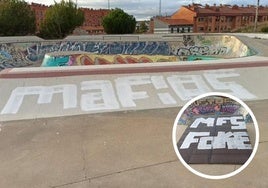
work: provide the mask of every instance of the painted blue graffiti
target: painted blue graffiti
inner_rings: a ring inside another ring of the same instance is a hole
[[[0,59],[12,59],[12,57],[8,52],[1,50],[0,53]]]
[[[24,52],[19,49],[16,49],[14,44],[0,44],[0,71],[6,68],[20,67],[27,66],[32,63],[26,60],[25,57],[27,53]]]
[[[43,59],[45,54],[50,52],[65,51],[82,51],[91,53],[104,54],[130,54],[130,55],[134,54],[136,55],[141,54],[156,55],[154,54],[163,55],[173,55],[173,54],[167,42],[63,42],[61,43],[57,43],[52,45],[44,43],[38,43],[34,45],[27,48],[27,54],[26,58],[30,61],[39,61]]]
[[[70,51],[79,51],[91,53],[102,54],[121,54],[138,55],[142,54],[153,55],[171,55],[180,56],[182,60],[185,59],[185,56],[218,56],[216,55],[224,56],[232,53],[232,49],[225,47],[224,44],[215,42],[212,41],[210,46],[207,41],[206,43],[198,42],[199,41],[204,41],[207,37],[197,37],[198,41],[194,36],[187,35],[183,35],[183,41],[175,41],[171,42],[167,41],[127,41],[125,42],[121,41],[117,42],[113,41],[110,42],[106,41],[50,41],[41,42],[21,43],[0,43],[0,70],[6,67],[10,67],[14,65],[14,67],[21,66],[27,66],[34,63],[40,63],[43,59],[46,54],[51,52]]]

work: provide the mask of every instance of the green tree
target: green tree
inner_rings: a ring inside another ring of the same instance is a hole
[[[36,29],[35,24],[35,17],[34,13],[30,8],[30,7],[25,1],[21,0],[0,0],[0,35],[3,36],[21,36],[25,35],[34,34]]]
[[[139,26],[139,27],[136,32],[139,33],[146,33],[148,30],[149,29],[148,26],[147,26],[145,21],[142,21]]]
[[[63,38],[72,33],[75,28],[83,24],[84,20],[84,14],[82,10],[77,8],[76,4],[74,3],[70,0],[67,2],[63,0],[59,3],[56,3],[47,10],[44,21],[41,23],[39,36],[43,38],[50,39],[52,39]]]
[[[268,33],[268,26],[266,27],[261,28],[261,32],[266,33]]]
[[[113,10],[107,15],[103,18],[102,23],[104,30],[107,34],[129,34],[134,33],[136,25],[136,21],[134,17],[124,12],[122,9],[117,8]]]
[[[147,26],[145,21],[143,21],[142,23],[141,21],[140,28],[140,32],[142,33],[146,33],[148,30],[149,29],[148,26]]]

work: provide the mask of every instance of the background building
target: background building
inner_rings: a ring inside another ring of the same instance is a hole
[[[101,23],[104,16],[106,16],[109,12],[111,10],[105,9],[97,9],[81,8],[84,13],[85,19],[84,24],[75,30],[77,31],[81,31],[78,33],[97,34],[104,34],[104,28],[103,28]],[[50,7],[45,5],[34,3],[33,2],[30,6],[31,8],[35,13],[36,20],[36,24],[37,32],[39,31],[41,22],[44,20],[46,11]]]
[[[162,33],[186,33],[193,32],[193,22],[183,19],[174,19],[171,17],[157,17],[153,18],[153,20],[154,23],[150,26],[154,28],[151,28],[152,31],[153,29],[153,33],[157,33],[155,34]]]
[[[44,20],[46,11],[49,7],[45,5],[35,3],[31,3],[31,5],[30,6],[33,11],[34,11],[36,20],[36,27],[37,31],[39,31],[41,22]]]
[[[192,31],[190,28],[190,32],[204,32],[209,33],[230,32],[234,30],[242,28],[246,26],[250,26],[254,25],[256,10],[256,6],[250,5],[246,6],[228,5],[221,5],[217,6],[214,4],[213,6],[196,4],[191,4],[193,5],[183,6],[177,11],[169,17],[156,17],[151,20],[151,32],[155,33],[159,33],[161,29],[161,31],[169,33],[178,33],[182,31],[181,28],[189,27],[193,26]],[[259,23],[264,22],[268,22],[268,7],[260,6],[259,8],[258,21]],[[182,30],[186,33],[187,29]]]
[[[85,20],[83,24],[80,28],[81,29],[85,30],[89,34],[104,34],[104,29],[102,25],[102,21],[103,17],[107,15],[110,11],[111,10],[105,9],[96,9],[82,8],[83,13],[84,11]]]

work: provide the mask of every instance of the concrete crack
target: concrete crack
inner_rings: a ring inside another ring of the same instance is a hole
[[[136,167],[123,170],[113,172],[97,176],[89,177],[87,178],[85,175],[85,179],[80,180],[72,182],[71,182],[64,184],[53,186],[50,188],[57,188],[62,187],[67,185],[71,185],[76,183],[80,183],[85,181],[89,181],[89,184],[91,180],[105,177],[110,176],[116,174],[125,173],[123,172],[128,172],[140,169],[152,167],[161,165],[170,163],[175,162],[179,161],[177,160],[179,159],[173,159],[175,160],[166,161],[158,163],[151,164],[143,166]]]
[[[176,162],[179,160],[177,159],[173,160],[172,160],[158,163],[152,164],[147,165],[133,168],[131,168],[123,170],[110,173],[98,176],[90,177],[89,179],[91,180],[104,177],[116,174],[127,172],[136,170],[140,169],[147,168],[155,166],[159,166],[160,165],[169,163]]]

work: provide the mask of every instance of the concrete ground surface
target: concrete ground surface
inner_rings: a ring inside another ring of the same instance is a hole
[[[206,175],[215,176],[220,176],[228,174],[233,172],[242,167],[242,164],[211,164],[207,165],[201,164],[189,164],[190,167],[195,170]],[[253,123],[247,123],[247,127],[248,135],[250,139],[250,142],[253,148],[254,148],[255,144],[256,134],[255,127]],[[183,134],[186,129],[189,125],[185,125],[179,124],[176,129],[176,137],[177,143]]]
[[[48,187],[71,188],[120,187],[178,187],[193,188],[197,187],[212,188],[216,187],[223,188],[241,187],[246,188],[268,188],[268,129],[267,124],[268,120],[267,111],[268,103],[267,84],[268,78],[267,74],[268,66],[263,66],[256,68],[236,68],[229,73],[230,77],[219,78],[221,83],[238,84],[254,94],[256,98],[245,101],[255,115],[259,125],[260,133],[259,147],[255,156],[250,164],[240,173],[230,178],[219,180],[210,180],[199,177],[187,170],[179,161],[173,149],[172,140],[172,130],[175,119],[183,103],[179,98],[175,98],[177,107],[163,106],[157,98],[158,91],[152,86],[141,86],[139,91],[147,91],[153,98],[137,101],[138,108],[129,110],[122,108],[117,112],[108,112],[93,114],[82,113],[79,105],[66,114],[62,107],[62,98],[58,94],[53,101],[54,105],[48,104],[36,105],[37,97],[26,98],[18,114],[0,114],[0,188],[44,188]],[[78,88],[78,99],[80,99],[80,83],[95,76],[82,76],[45,78],[41,81],[37,78],[0,78],[0,105],[2,110],[13,88],[36,85],[73,84]],[[267,60],[268,52],[268,40],[262,39],[251,39],[241,36],[241,40],[259,52],[259,56]],[[96,75],[97,79],[111,80],[114,87],[113,80],[117,79],[116,75]],[[180,75],[192,74],[204,79],[204,71],[186,71]],[[175,93],[169,88],[163,88],[159,91],[168,92],[175,97]],[[208,79],[202,85],[208,86],[210,90],[214,90]],[[171,73],[161,73],[166,79]],[[258,57],[249,57],[253,62]],[[219,169],[224,173],[227,167]],[[42,116],[43,112],[50,116]],[[58,117],[54,117],[56,112]],[[155,72],[153,75],[158,76]]]
[[[173,108],[139,111],[119,112],[51,118],[3,122],[1,128],[0,146],[1,150],[0,157],[0,187],[61,187],[65,188],[88,187],[202,187],[268,187],[267,173],[268,163],[268,127],[266,126],[268,119],[266,111],[268,100],[247,102],[257,118],[261,134],[259,147],[256,155],[248,167],[234,177],[222,180],[210,180],[198,177],[187,170],[178,160],[173,149],[171,138],[172,126],[180,108]]]

